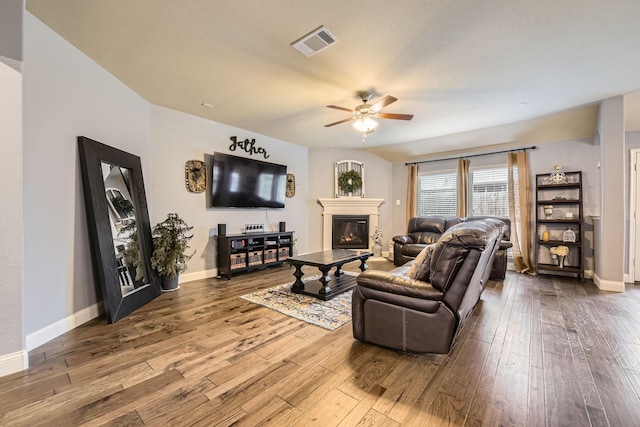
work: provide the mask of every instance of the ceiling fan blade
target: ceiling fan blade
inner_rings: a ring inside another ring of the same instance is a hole
[[[329,105],[326,107],[336,109],[344,111],[353,112],[353,110],[348,108],[333,105]]]
[[[343,123],[353,120],[353,117],[352,117],[345,119],[332,123],[323,126],[325,127],[329,127]]]
[[[381,109],[390,104],[398,100],[395,97],[388,95],[382,98],[374,104],[372,105],[370,110],[374,112],[380,111]]]
[[[413,118],[413,114],[404,114],[384,113],[378,113],[377,117],[381,118],[386,119],[407,120],[411,120]]]

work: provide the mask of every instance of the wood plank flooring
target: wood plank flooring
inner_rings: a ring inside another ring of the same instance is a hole
[[[592,282],[547,276],[531,277],[509,272],[505,281],[491,281],[449,355],[404,354],[354,341],[350,323],[331,332],[237,298],[254,290],[293,281],[292,268],[284,267],[238,276],[231,280],[213,279],[184,283],[178,292],[167,293],[113,325],[106,324],[103,318],[95,319],[30,352],[30,370],[0,378],[0,426],[73,426],[77,425],[144,426],[446,426],[640,426],[640,287],[628,285],[626,293],[599,292]],[[370,268],[392,269],[391,262],[370,262]],[[350,263],[344,269],[357,271],[358,263]],[[313,267],[305,267],[306,274],[315,274]]]

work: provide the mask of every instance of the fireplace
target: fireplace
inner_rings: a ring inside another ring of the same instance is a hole
[[[367,249],[369,244],[369,215],[334,215],[332,218],[332,249]]]
[[[318,203],[322,206],[323,226],[322,235],[323,233],[322,247],[324,251],[334,249],[333,242],[333,216],[340,216],[346,217],[353,216],[368,217],[368,230],[375,230],[379,225],[379,207],[384,203],[384,199],[368,199],[352,197],[343,197],[345,198],[322,199],[318,199]],[[369,232],[364,234],[366,243],[361,247],[371,250],[373,242]]]

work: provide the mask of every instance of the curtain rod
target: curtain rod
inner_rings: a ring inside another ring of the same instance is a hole
[[[423,163],[427,163],[439,161],[454,160],[462,159],[471,157],[475,157],[494,154],[507,153],[511,152],[524,151],[538,148],[535,146],[528,147],[524,147],[515,149],[506,150],[491,152],[475,154],[468,155],[448,158],[427,160],[414,162],[408,162],[404,165],[414,165]]]

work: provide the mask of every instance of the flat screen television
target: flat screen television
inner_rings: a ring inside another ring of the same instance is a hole
[[[246,208],[284,208],[285,202],[287,166],[235,156],[222,153],[215,153],[213,157],[212,176],[212,187],[211,207]]]

